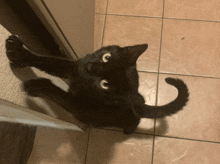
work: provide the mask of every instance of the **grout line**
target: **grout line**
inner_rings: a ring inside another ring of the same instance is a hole
[[[164,18],[163,20],[164,16],[165,0],[163,0],[163,7],[162,18],[161,22],[162,21],[161,27],[161,31],[160,44],[159,59],[158,63],[157,78],[156,94],[156,101],[155,103],[157,104],[155,104],[157,107],[158,101],[159,85],[159,77],[160,73],[159,75],[160,67],[160,62],[161,54],[162,44],[163,34],[162,36],[163,32],[163,22]],[[153,164],[154,162],[154,155],[155,141],[156,125],[156,117],[154,120],[154,131],[153,138],[152,153],[152,159],[151,163]]]
[[[129,15],[115,14],[106,14],[108,13],[104,14],[100,13],[96,13],[94,14],[106,15],[117,16],[132,17],[148,18],[165,19],[174,20],[193,21],[208,22],[216,23],[220,23],[220,21],[215,21],[207,20],[203,20],[191,19],[177,18],[172,18],[164,17],[160,17],[154,16],[156,17],[151,16],[147,16],[133,15]]]
[[[153,164],[154,158],[154,154],[155,142],[155,138],[156,124],[156,117],[154,120],[154,132],[153,136],[152,149],[152,155],[151,164]]]
[[[220,77],[216,77],[206,76],[192,75],[181,74],[169,73],[165,73],[162,72],[158,74],[164,74],[173,75],[184,76],[195,77],[206,78],[219,79],[220,79]]]
[[[178,137],[168,136],[158,135],[154,135],[157,137],[169,138],[174,139],[178,139],[191,141],[204,142],[218,144],[220,144],[220,142],[214,141],[202,140],[196,139],[184,138]]]
[[[220,144],[220,140],[219,142],[217,141],[202,140],[196,139],[185,138],[181,137],[170,136],[160,135],[147,133],[137,132],[132,133],[134,134],[145,135],[149,135],[155,137],[155,138],[158,137],[169,138],[173,139],[186,140],[192,141],[203,142],[218,144]],[[119,129],[112,129],[98,128],[94,128],[100,130],[112,131],[119,132],[123,133],[123,131]]]
[[[216,77],[206,76],[192,75],[181,74],[175,73],[171,73],[159,72],[159,73],[159,74],[164,75],[169,75],[173,76],[171,75],[184,76],[194,77],[207,78],[216,79],[220,79],[220,77]],[[138,69],[138,72],[147,73],[158,73],[158,72],[148,71],[139,71]]]
[[[155,18],[160,19],[163,17],[158,17],[154,16],[156,17],[149,16],[145,16],[133,15],[129,15],[115,14],[107,14],[105,15],[115,16],[119,16],[130,17],[134,17],[147,18]]]
[[[159,86],[159,77],[160,73],[159,75],[160,65],[160,58],[161,54],[162,42],[163,26],[164,9],[165,1],[165,0],[163,0],[163,10],[162,17],[161,21],[162,21],[161,27],[161,31],[160,44],[159,59],[158,63],[157,78],[156,94],[156,100],[155,104],[157,107],[158,102],[158,98]],[[151,163],[153,164],[154,162],[154,155],[155,141],[156,125],[156,117],[154,120],[154,132],[153,136],[152,151],[152,159]]]
[[[105,16],[103,30],[102,39],[101,43],[101,47],[103,47],[104,37],[105,30],[106,24],[107,15],[108,5],[109,0],[107,0],[106,9],[106,13],[104,14]]]
[[[148,71],[141,71],[137,70],[137,72],[144,73],[151,73],[158,74],[158,72]]]
[[[163,18],[165,19],[178,20],[192,21],[196,21],[205,22],[220,23],[220,21],[214,21],[208,20],[204,20],[190,19],[176,18]]]
[[[158,74],[158,78],[159,80],[160,68],[160,62],[161,56],[162,46],[163,32],[163,22],[164,18],[162,18],[161,32],[160,43],[160,48],[159,55],[158,68],[157,72]],[[164,12],[163,10],[163,14],[164,16]],[[165,1],[166,0],[164,0],[164,1]]]
[[[90,135],[90,130],[92,129],[89,129],[88,134],[87,147],[86,149],[85,160],[84,164],[86,164],[87,160],[87,157],[89,145]]]
[[[94,14],[101,15],[106,15],[106,12],[105,14],[101,13],[96,13]]]

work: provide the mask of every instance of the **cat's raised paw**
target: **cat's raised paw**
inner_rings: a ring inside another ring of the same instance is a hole
[[[27,94],[34,97],[38,97],[40,93],[45,92],[46,89],[50,87],[52,83],[51,82],[49,79],[41,78],[39,79],[34,79],[27,81],[25,81],[23,85],[23,89],[26,93],[27,91]]]
[[[18,65],[17,66],[23,67],[25,65],[22,62],[21,58],[25,55],[24,53],[23,44],[21,40],[20,40],[18,36],[14,35],[10,35],[8,39],[6,39],[5,48],[6,46],[6,54],[11,63]]]
[[[18,36],[14,35],[12,35],[7,38],[9,39],[6,39],[6,49],[7,51],[14,50],[18,50],[18,51],[22,49],[23,44],[21,40],[20,40]]]

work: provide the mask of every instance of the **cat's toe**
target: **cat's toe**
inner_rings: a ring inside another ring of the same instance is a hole
[[[23,45],[22,41],[20,40],[18,36],[14,35],[13,35],[9,36],[9,37],[6,41],[6,50],[8,51],[17,50],[21,50]]]
[[[17,37],[19,36],[11,35],[6,41],[5,45],[6,49],[6,54],[8,58],[11,63],[16,64],[16,65],[21,67],[25,65],[24,64],[21,59],[24,56],[23,45],[22,41]]]
[[[23,86],[23,90],[29,95],[34,97],[38,97],[40,93],[44,92],[47,87],[49,87],[49,86],[51,83],[51,81],[47,79],[42,78],[40,79],[34,79],[27,81],[24,82]]]

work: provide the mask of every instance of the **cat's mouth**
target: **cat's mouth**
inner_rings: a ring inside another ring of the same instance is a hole
[[[88,70],[86,71],[92,74],[99,74],[100,73],[99,69],[100,71],[100,66],[99,66],[96,64],[92,63],[88,63],[86,67],[88,67],[86,69]]]

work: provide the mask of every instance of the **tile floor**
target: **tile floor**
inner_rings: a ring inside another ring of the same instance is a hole
[[[37,159],[36,156],[40,153],[45,155],[44,160],[38,161],[40,164],[55,163],[70,164],[68,163],[103,164],[216,164],[220,162],[220,66],[220,0],[205,1],[200,0],[121,0],[96,0],[95,31],[95,49],[111,44],[117,44],[122,46],[145,43],[148,43],[149,47],[147,51],[142,55],[138,61],[138,67],[140,78],[140,91],[144,96],[147,104],[156,105],[166,104],[176,98],[177,92],[173,87],[165,83],[165,77],[176,77],[184,80],[188,86],[190,93],[190,98],[189,102],[185,108],[177,114],[163,119],[151,120],[143,119],[140,124],[136,133],[129,136],[125,135],[118,129],[91,129],[82,134],[66,131],[50,130],[40,129],[37,135],[49,137],[47,140],[37,140],[35,144],[39,149],[32,153],[31,159]],[[48,151],[40,150],[47,145]],[[37,163],[37,160],[33,160],[29,163]]]

